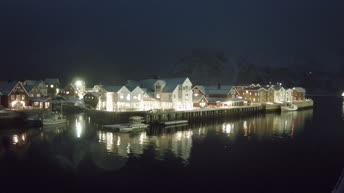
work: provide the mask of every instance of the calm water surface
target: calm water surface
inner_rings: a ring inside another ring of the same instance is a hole
[[[26,129],[0,130],[0,192],[21,192],[26,191],[49,192],[53,191],[86,192],[240,192],[330,192],[335,185],[344,166],[344,104],[342,98],[328,97],[315,98],[315,108],[296,112],[264,114],[225,120],[208,120],[180,128],[152,128],[145,131],[133,133],[118,133],[99,130],[97,125],[88,116],[81,114],[69,116],[69,126],[35,129]]]

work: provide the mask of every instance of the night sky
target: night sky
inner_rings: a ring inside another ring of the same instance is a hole
[[[67,79],[77,75],[93,81],[101,79],[108,80],[131,79],[147,77],[157,74],[165,74],[169,72],[181,57],[191,54],[192,49],[200,48],[223,49],[227,58],[234,58],[242,56],[248,57],[252,63],[296,68],[298,64],[313,60],[321,69],[335,71],[344,61],[343,55],[344,47],[344,10],[344,1],[326,0],[183,0],[98,0],[91,1],[82,0],[0,0],[0,62],[2,67],[0,79],[37,79],[47,77],[56,77]]]

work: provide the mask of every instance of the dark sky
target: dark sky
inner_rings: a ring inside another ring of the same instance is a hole
[[[123,78],[129,78],[134,79],[170,71],[181,56],[189,55],[194,48],[210,48],[223,49],[227,57],[235,58],[242,56],[248,57],[252,63],[296,67],[296,63],[305,63],[309,60],[319,65],[326,65],[326,69],[335,70],[340,64],[344,64],[343,52],[344,46],[344,1],[326,0],[144,0],[96,0],[92,1],[82,0],[0,0],[0,62],[2,67],[1,79],[39,78],[50,77],[70,78],[77,75],[94,80],[117,80]],[[2,68],[7,65],[7,69]]]

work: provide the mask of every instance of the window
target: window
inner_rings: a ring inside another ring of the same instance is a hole
[[[41,95],[39,94],[37,94],[37,97],[41,97]]]
[[[126,99],[129,100],[130,100],[130,94],[127,94],[127,95]]]
[[[25,100],[25,95],[22,95],[21,99],[24,100]]]
[[[156,94],[156,98],[160,99],[160,94]]]
[[[51,88],[54,88],[54,85],[50,85]]]
[[[69,91],[66,91],[66,94],[69,94]]]
[[[15,95],[11,95],[11,100],[15,100]]]
[[[122,93],[120,95],[120,99],[123,99],[124,97]]]
[[[141,94],[138,94],[138,100],[141,100]]]

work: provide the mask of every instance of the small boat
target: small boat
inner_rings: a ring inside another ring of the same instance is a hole
[[[52,114],[44,115],[42,121],[43,126],[55,125],[60,124],[64,124],[68,121],[61,115],[63,114],[55,113],[50,113]]]
[[[24,122],[25,122],[26,125],[30,127],[39,127],[43,126],[42,118],[38,115],[34,115],[27,117]]]
[[[281,110],[282,112],[293,111],[297,111],[298,109],[298,108],[295,104],[289,103],[288,102],[286,106],[281,106]]]
[[[103,125],[103,127],[101,128],[108,130],[123,132],[129,132],[135,130],[144,129],[148,127],[150,125],[142,123],[144,122],[143,117],[138,116],[134,116],[129,118],[129,123],[115,124],[107,125]]]
[[[175,121],[171,121],[161,122],[161,124],[167,126],[171,125],[175,125],[184,124],[182,125],[188,124],[188,120],[177,120]]]

